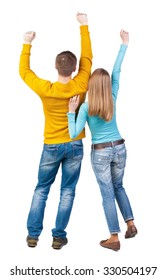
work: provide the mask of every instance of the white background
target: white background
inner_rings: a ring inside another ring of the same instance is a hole
[[[0,47],[1,93],[0,111],[1,133],[1,202],[0,206],[1,236],[1,274],[7,279],[69,279],[69,276],[10,276],[10,270],[16,266],[20,268],[34,267],[39,269],[52,267],[61,269],[67,265],[70,269],[81,268],[93,268],[96,276],[71,276],[70,279],[122,279],[163,279],[166,274],[164,253],[167,248],[166,241],[166,145],[166,94],[167,90],[166,81],[166,67],[167,63],[166,48],[166,1],[153,1],[108,0],[98,1],[64,0],[58,1],[28,0],[7,0],[0,3],[0,10],[1,42]],[[87,137],[84,141],[85,155],[71,218],[67,228],[69,243],[59,251],[53,250],[51,246],[52,241],[51,230],[54,226],[55,217],[59,198],[59,190],[61,175],[60,171],[51,189],[45,213],[44,226],[38,245],[35,249],[28,248],[25,241],[27,235],[26,222],[32,196],[37,180],[38,166],[43,144],[43,128],[44,122],[42,108],[40,100],[23,82],[19,76],[18,69],[19,58],[22,47],[23,33],[30,30],[36,31],[37,35],[33,45],[31,59],[31,67],[39,77],[54,81],[58,78],[54,66],[54,61],[58,52],[70,49],[79,57],[80,53],[80,42],[79,25],[75,17],[77,11],[88,13],[89,29],[91,34],[93,53],[93,68],[102,67],[111,72],[121,41],[119,35],[121,28],[130,32],[130,43],[122,67],[119,95],[117,106],[118,113],[117,118],[120,131],[126,142],[128,157],[124,180],[124,185],[131,201],[136,223],[139,233],[134,239],[124,240],[124,234],[127,228],[119,212],[121,231],[120,235],[121,251],[115,252],[102,248],[99,244],[100,240],[108,238],[109,234],[103,211],[99,189],[92,171],[89,158],[91,138],[87,127]],[[157,266],[158,270],[154,276],[103,276],[103,270],[104,266],[138,267]]]

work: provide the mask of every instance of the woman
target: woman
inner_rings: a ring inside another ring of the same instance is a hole
[[[75,118],[75,111],[79,103],[79,96],[72,97],[69,102],[69,107],[68,120],[70,137],[75,138],[83,129],[87,121],[92,137],[91,162],[97,181],[99,185],[103,201],[103,206],[106,219],[110,233],[110,237],[106,240],[102,240],[100,243],[101,246],[117,251],[120,249],[120,243],[118,235],[120,230],[115,201],[116,200],[124,220],[127,224],[127,230],[125,234],[125,238],[129,238],[133,237],[137,234],[137,230],[134,224],[134,218],[130,203],[122,183],[123,179],[126,160],[126,149],[125,144],[118,129],[116,119],[116,103],[119,86],[119,81],[122,62],[128,46],[129,40],[129,36],[128,32],[121,30],[120,35],[122,42],[118,55],[113,68],[111,79],[107,71],[101,68],[94,71],[90,78],[88,88],[88,102],[81,105],[76,121]]]

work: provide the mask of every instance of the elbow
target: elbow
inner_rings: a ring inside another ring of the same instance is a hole
[[[20,71],[19,70],[19,74],[22,80],[24,80],[24,77]]]
[[[22,79],[22,73],[20,67],[19,68],[19,74]]]
[[[76,133],[73,131],[69,131],[69,137],[73,140],[77,137]]]
[[[21,68],[19,66],[19,73],[20,77],[24,80],[25,75],[24,74]]]
[[[74,134],[70,134],[70,137],[73,141],[76,137],[76,135]]]

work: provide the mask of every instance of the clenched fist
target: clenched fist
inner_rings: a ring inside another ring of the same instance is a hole
[[[88,21],[87,14],[83,13],[79,13],[79,11],[76,16],[78,21],[81,25],[87,25],[88,23]]]
[[[36,35],[37,34],[33,31],[29,31],[25,33],[23,37],[25,45],[26,44],[31,44],[31,43],[34,39]]]
[[[121,40],[122,38],[122,43],[126,45],[128,45],[129,41],[129,33],[128,32],[123,30],[124,29],[121,29],[120,34]]]

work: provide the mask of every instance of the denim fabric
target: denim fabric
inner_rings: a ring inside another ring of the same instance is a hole
[[[65,229],[68,223],[70,216],[72,208],[75,195],[75,189],[79,178],[82,158],[83,158],[83,145],[82,140],[75,141],[61,144],[44,144],[43,151],[41,157],[39,168],[38,177],[38,183],[35,189],[29,214],[28,216],[27,225],[28,232],[30,237],[34,238],[38,238],[43,228],[43,224],[44,214],[46,203],[50,189],[50,188],[54,181],[57,173],[61,164],[62,170],[62,178],[60,192],[60,199],[55,224],[55,228],[52,229],[52,236],[64,238],[66,237],[66,233]]]
[[[101,191],[102,199],[103,206],[106,219],[110,233],[112,234],[120,232],[120,230],[115,200],[116,200],[120,209],[122,215],[125,221],[134,219],[132,211],[128,197],[123,186],[123,182],[124,170],[126,162],[126,149],[125,144],[121,144],[116,146],[97,150],[98,149],[91,150],[91,161],[94,172]]]

